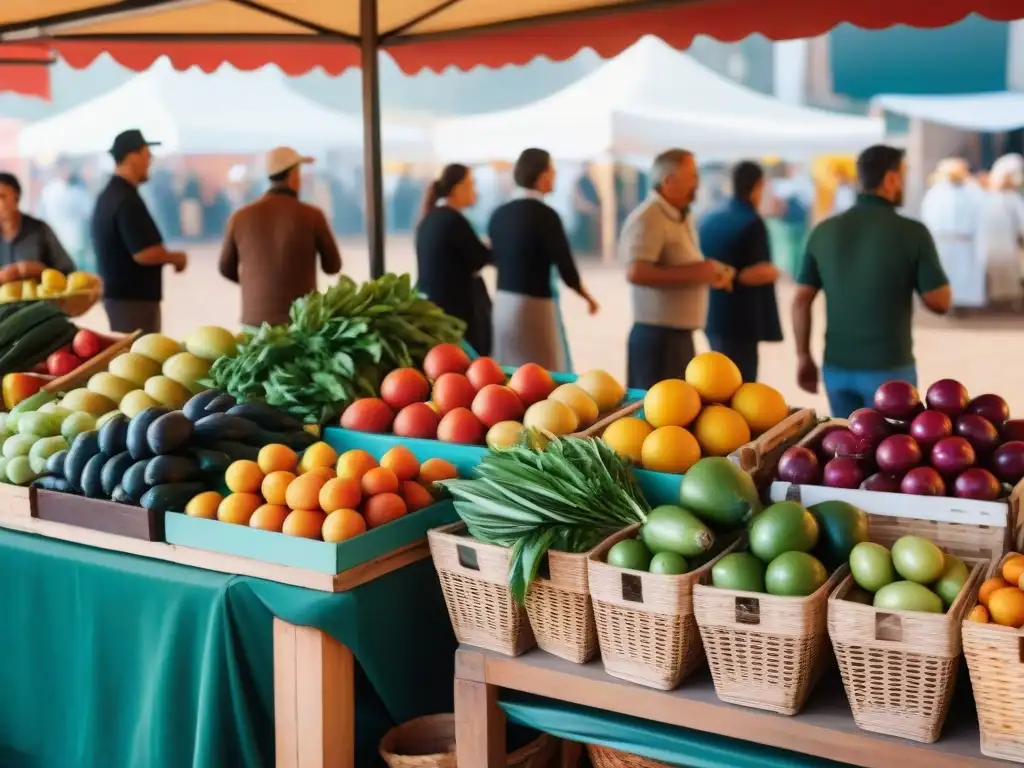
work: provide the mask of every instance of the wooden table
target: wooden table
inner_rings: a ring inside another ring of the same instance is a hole
[[[671,692],[656,691],[605,675],[600,660],[579,666],[536,649],[516,659],[465,645],[457,651],[455,688],[458,764],[475,768],[505,768],[505,717],[498,704],[501,689],[513,690],[629,716],[743,740],[869,768],[974,768],[1016,765],[981,755],[976,719],[949,718],[940,741],[929,745],[862,731],[855,724],[838,675],[824,678],[801,714],[791,717],[723,703],[718,699],[706,667]]]

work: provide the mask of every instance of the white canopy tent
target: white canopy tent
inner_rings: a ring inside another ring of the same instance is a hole
[[[69,110],[26,126],[21,132],[18,143],[19,154],[25,157],[106,153],[115,135],[127,128],[139,127],[147,138],[161,142],[160,152],[170,154],[260,154],[278,145],[290,145],[305,153],[320,154],[333,149],[361,152],[363,135],[362,118],[335,111],[290,89],[283,74],[275,66],[244,73],[226,65],[210,76],[197,69],[178,73],[165,58],[160,60],[149,70],[110,91]],[[431,156],[428,130],[411,124],[383,124],[382,131],[385,156],[411,161],[428,160]]]
[[[777,156],[800,161],[823,153],[857,151],[883,138],[884,122],[873,118],[850,116],[789,104],[751,90],[721,76],[655,37],[647,37],[567,88],[539,101],[516,109],[438,120],[434,126],[434,147],[440,159],[480,162],[514,158],[525,146],[540,146],[561,160],[586,160],[604,156],[649,158],[668,147],[681,146],[695,152],[702,161],[724,161],[743,156]]]

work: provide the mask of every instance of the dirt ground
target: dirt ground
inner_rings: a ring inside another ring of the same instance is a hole
[[[1024,353],[1024,317],[951,319],[919,315],[916,323],[915,348],[921,385],[946,377],[961,379],[971,393],[997,392],[1007,399],[1015,416],[1024,417],[1024,365],[1016,355]],[[576,372],[600,367],[621,378],[625,375],[625,346],[631,319],[628,291],[620,268],[582,262],[583,279],[602,306],[596,317],[587,316],[583,302],[571,293],[563,298],[563,309]],[[239,323],[239,296],[237,287],[221,278],[216,270],[216,245],[189,247],[190,268],[181,275],[165,272],[164,331],[179,339],[197,325],[210,324],[233,328]],[[760,380],[779,389],[792,404],[814,407],[827,414],[827,404],[823,394],[814,396],[801,392],[795,384],[795,352],[789,327],[790,285],[780,284],[778,294],[787,341],[762,346]],[[365,240],[341,242],[345,272],[358,281],[369,277]],[[393,272],[415,271],[415,260],[409,238],[391,237],[387,245],[387,266]],[[95,308],[80,320],[84,325],[105,331],[108,324],[101,308]],[[815,348],[819,361],[824,327],[822,299],[816,305]],[[331,280],[321,275],[321,286],[329,285]]]

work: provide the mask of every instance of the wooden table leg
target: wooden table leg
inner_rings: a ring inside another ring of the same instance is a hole
[[[497,702],[498,689],[485,683],[461,679],[455,679],[455,702],[457,761],[458,765],[476,768],[504,768],[506,764],[506,728],[505,717]]]
[[[354,660],[351,651],[328,635],[314,628],[298,626],[274,618],[274,676],[276,768],[355,768],[354,687]]]

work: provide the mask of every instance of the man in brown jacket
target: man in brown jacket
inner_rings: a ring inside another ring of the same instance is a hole
[[[301,166],[313,162],[313,158],[302,156],[292,148],[280,147],[269,152],[266,158],[266,171],[272,186],[262,198],[239,209],[230,219],[222,248],[219,267],[221,274],[227,279],[240,284],[242,295],[242,324],[257,327],[263,323],[280,324],[288,322],[289,308],[294,300],[317,289],[317,255],[325,273],[331,276],[340,272],[342,261],[334,236],[322,211],[297,199],[301,182]]]

